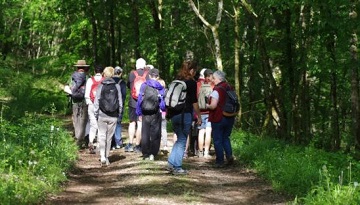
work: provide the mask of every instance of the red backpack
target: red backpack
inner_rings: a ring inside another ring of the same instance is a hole
[[[95,98],[98,85],[103,81],[104,77],[103,77],[98,81],[96,81],[94,77],[95,76],[91,77],[93,83],[92,84],[90,92],[90,99],[93,103],[95,99]]]
[[[133,99],[137,100],[138,98],[138,96],[140,92],[140,88],[143,82],[144,83],[146,81],[146,77],[148,73],[148,70],[144,70],[144,72],[142,76],[140,76],[136,70],[132,73],[134,73],[135,77],[132,89],[131,91],[131,95]]]

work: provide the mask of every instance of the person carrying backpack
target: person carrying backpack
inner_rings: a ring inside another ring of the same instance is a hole
[[[121,126],[124,110],[123,108],[122,112],[119,117],[117,122],[115,131],[112,142],[112,149],[119,149],[123,146],[122,133],[122,124]],[[123,71],[121,67],[117,66],[116,65],[115,70],[114,76],[113,78],[118,85],[119,83],[122,96],[122,100],[123,104],[122,106],[124,109],[124,105],[126,98],[126,83],[122,78],[122,73]]]
[[[88,123],[88,107],[85,101],[85,88],[86,84],[87,74],[89,70],[89,65],[87,65],[85,60],[78,60],[74,66],[78,69],[71,75],[70,92],[71,99],[72,105],[72,119],[74,128],[74,132],[77,145],[81,148],[83,143],[85,139],[87,123]]]
[[[199,108],[202,115],[197,117],[201,117],[202,121],[201,125],[197,127],[198,131],[198,149],[199,149],[197,153],[198,157],[210,158],[211,157],[209,153],[211,141],[211,134],[212,130],[211,126],[211,122],[208,121],[209,115],[209,111],[210,110],[206,109],[206,104],[210,95],[213,91],[214,85],[211,80],[212,80],[212,77],[213,73],[211,69],[207,69],[205,68],[200,72],[200,76],[197,83],[197,88]]]
[[[182,163],[185,149],[186,145],[187,137],[189,135],[194,111],[200,117],[200,111],[198,107],[198,104],[196,91],[197,87],[196,82],[194,79],[197,69],[197,64],[193,61],[184,61],[179,71],[175,82],[169,85],[169,89],[166,95],[167,113],[168,117],[170,117],[173,129],[177,137],[177,139],[174,144],[168,159],[168,169],[175,175],[185,175],[189,173],[182,168]],[[171,96],[176,97],[172,92],[177,90],[172,87],[178,86],[182,87],[181,82],[185,82],[186,86],[186,96],[184,106],[181,110],[177,109],[177,106],[172,104],[171,101],[172,101]],[[200,125],[201,123],[201,118],[197,118],[197,124]]]
[[[93,145],[98,129],[97,120],[95,116],[94,109],[94,102],[98,86],[103,80],[104,79],[102,75],[103,70],[104,70],[102,66],[96,66],[95,69],[95,75],[88,79],[86,83],[85,96],[86,103],[88,106],[88,114],[90,126],[89,137],[89,141],[88,145],[90,154],[95,154],[95,150],[94,143]]]
[[[139,121],[143,122],[142,123],[141,138],[141,148],[144,160],[148,159],[152,161],[159,151],[161,138],[161,127],[162,115],[160,111],[165,111],[165,103],[164,98],[165,90],[163,86],[158,82],[159,74],[159,70],[154,68],[149,71],[149,79],[144,83],[141,86],[136,109],[136,113],[139,117]]]
[[[94,103],[94,112],[97,119],[98,125],[98,138],[100,154],[100,160],[102,166],[108,166],[110,163],[108,158],[110,153],[111,141],[115,131],[117,121],[119,116],[122,112],[122,105],[123,105],[121,92],[120,87],[113,79],[114,71],[114,67],[105,67],[103,74],[105,78],[102,82],[98,87]]]
[[[132,152],[134,151],[140,154],[141,150],[140,146],[141,136],[141,131],[142,123],[138,120],[138,116],[136,114],[136,109],[138,97],[138,93],[140,89],[141,84],[148,79],[148,69],[146,69],[146,62],[143,58],[139,58],[136,62],[136,70],[131,71],[128,78],[127,86],[130,90],[131,93],[129,99],[129,127],[128,126],[129,143],[125,147],[125,152]],[[134,147],[134,138],[136,135],[136,141]]]
[[[209,115],[209,121],[211,122],[213,138],[214,146],[216,155],[216,159],[215,168],[221,168],[227,165],[232,165],[234,162],[234,158],[232,152],[230,137],[233,127],[235,120],[235,116],[225,116],[223,113],[223,109],[226,103],[227,95],[226,89],[227,90],[233,89],[225,79],[225,72],[218,70],[213,73],[213,82],[215,85],[214,89],[210,96],[209,103],[205,106],[210,110]],[[225,165],[224,161],[224,150],[226,156],[227,162]]]

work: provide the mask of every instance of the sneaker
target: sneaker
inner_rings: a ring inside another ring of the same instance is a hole
[[[115,149],[120,149],[121,147],[121,145],[117,145],[116,144]]]
[[[204,152],[202,151],[198,151],[197,156],[200,158],[204,157]]]
[[[169,163],[168,162],[166,169],[167,171],[172,172],[173,172],[174,168],[174,166]]]
[[[204,151],[204,158],[210,159],[211,157],[211,156],[208,151]]]
[[[141,153],[141,147],[138,145],[136,145],[133,149],[133,151],[137,153]]]
[[[134,150],[133,145],[129,143],[129,144],[126,145],[124,149],[126,153],[127,152],[133,152]]]
[[[151,154],[149,157],[150,162],[151,161],[154,161],[154,155]]]
[[[188,173],[188,171],[181,168],[176,168],[178,169],[174,169],[172,172],[173,175],[187,175]]]
[[[113,147],[112,146],[111,150],[115,150],[117,148]]]
[[[111,164],[110,163],[108,159],[109,158],[101,158],[100,162],[101,160],[101,167],[107,166]]]
[[[92,154],[96,154],[95,149],[93,144],[89,144],[89,153]]]

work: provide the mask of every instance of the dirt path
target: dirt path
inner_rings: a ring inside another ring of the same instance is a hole
[[[141,154],[125,152],[123,148],[111,152],[110,160],[111,164],[107,167],[100,167],[99,157],[88,153],[86,149],[79,152],[79,159],[76,164],[76,168],[70,173],[69,180],[64,187],[64,191],[55,196],[51,196],[44,204],[120,204],[140,204],[195,204],[202,205],[209,204],[250,205],[248,204],[264,205],[285,204],[286,200],[285,197],[275,193],[267,183],[260,179],[252,172],[241,167],[238,161],[236,166],[222,169],[217,169],[212,167],[214,159],[200,159],[196,157],[190,157],[184,160],[184,167],[190,171],[189,175],[185,176],[176,176],[172,175],[165,169],[167,162],[167,154],[163,152],[155,158],[155,161],[143,161]],[[123,136],[127,135],[126,130],[123,130]],[[169,141],[171,145],[172,140],[169,135]]]

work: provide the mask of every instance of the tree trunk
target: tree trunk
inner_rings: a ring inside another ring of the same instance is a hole
[[[240,73],[240,54],[239,56],[240,48],[240,32],[239,19],[240,9],[239,5],[234,5],[234,31],[235,35],[234,44],[234,60],[235,82],[235,86],[236,92],[239,97],[239,101],[241,102],[241,98],[240,81],[241,78]],[[237,121],[241,122],[241,114],[242,110],[241,103],[240,104],[240,109],[239,116],[238,114],[239,120]]]
[[[351,99],[352,121],[352,133],[355,140],[355,146],[357,150],[360,150],[360,121],[359,116],[360,118],[359,109],[359,85],[358,68],[359,70],[358,63],[358,58],[357,53],[358,49],[357,47],[358,43],[356,31],[357,20],[357,15],[355,9],[356,9],[354,0],[353,2],[352,9],[349,15],[352,20],[353,28],[353,32],[351,36],[350,42],[351,42],[350,48],[351,60]]]
[[[135,58],[137,59],[141,57],[142,57],[140,51],[140,38],[139,21],[139,13],[138,4],[138,0],[133,0],[132,3],[133,22],[134,30],[134,36],[135,54]]]
[[[92,26],[92,52],[94,63],[95,65],[99,63],[99,61],[97,51],[98,50],[97,41],[98,34],[97,27],[97,22],[94,14],[94,10],[93,6],[94,4],[93,0],[88,0],[88,2],[87,3],[90,17],[90,21]]]
[[[223,70],[222,60],[221,53],[220,38],[219,40],[218,28],[220,24],[223,10],[223,0],[218,0],[218,11],[215,24],[213,25],[210,24],[200,13],[198,9],[192,0],[189,0],[189,2],[192,8],[195,13],[205,26],[211,30],[213,35],[215,47],[215,51],[214,55],[216,60],[216,66],[218,70]]]

